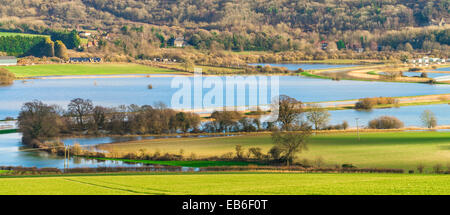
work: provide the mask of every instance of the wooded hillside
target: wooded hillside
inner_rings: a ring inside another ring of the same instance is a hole
[[[149,55],[148,47],[158,48],[171,46],[175,38],[184,37],[186,43],[198,49],[209,50],[259,51],[302,51],[309,53],[318,48],[324,40],[328,46],[326,51],[349,49],[355,51],[410,51],[414,50],[448,53],[449,48],[450,0],[429,1],[425,0],[410,1],[406,0],[263,0],[141,0],[4,0],[0,8],[0,30],[33,33],[42,33],[51,29],[102,30],[117,35],[109,41],[98,40],[96,46],[103,51],[124,52],[132,57]]]

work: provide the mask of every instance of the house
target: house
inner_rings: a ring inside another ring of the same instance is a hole
[[[426,56],[424,56],[424,57],[416,59],[411,59],[407,61],[410,63],[410,64],[422,66],[422,65],[439,64],[449,62],[448,59],[442,58],[444,59],[438,58],[434,58]]]
[[[320,46],[322,50],[327,50],[328,46],[328,42],[325,41],[321,41],[320,43],[321,45]]]
[[[17,65],[17,58],[13,56],[0,56],[0,66],[8,66]]]
[[[82,38],[87,38],[91,36],[91,33],[89,32],[85,32],[83,31],[79,33],[79,36]]]
[[[184,39],[184,37],[179,37],[175,39],[174,42],[174,46],[177,47],[183,47],[187,44],[186,43]]]
[[[431,21],[429,23],[430,26],[441,26],[441,27],[446,25],[446,20],[443,18],[442,18],[439,20],[431,19]]]
[[[70,63],[94,63],[101,62],[101,58],[96,57],[92,58],[75,57],[71,57],[69,60]]]

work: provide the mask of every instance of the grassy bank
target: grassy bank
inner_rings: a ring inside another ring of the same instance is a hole
[[[298,155],[298,160],[307,159],[313,162],[319,158],[323,159],[326,165],[332,165],[349,163],[361,168],[399,168],[407,170],[411,169],[415,171],[419,163],[425,165],[426,171],[431,172],[433,166],[440,163],[444,169],[447,169],[447,165],[450,161],[450,132],[380,132],[378,133],[361,133],[361,141],[358,141],[355,133],[339,133],[321,134],[311,137],[309,145],[309,150]],[[154,152],[158,151],[162,153],[166,152],[176,154],[183,148],[185,156],[195,153],[199,157],[204,157],[219,156],[229,152],[235,152],[235,146],[239,144],[246,150],[251,147],[260,147],[265,154],[273,145],[269,134],[261,135],[249,135],[226,137],[191,138],[181,139],[165,139],[138,141],[103,145],[99,148],[119,153],[136,152],[141,149],[145,149],[148,152]]]
[[[252,164],[256,165],[257,163],[248,162],[234,161],[204,161],[200,160],[196,161],[163,161],[141,160],[120,159],[110,158],[96,158],[94,159],[101,160],[110,160],[127,162],[134,163],[154,164],[161,165],[175,166],[190,167],[198,167],[219,166],[245,166],[252,165]]]
[[[75,75],[105,75],[128,74],[180,74],[180,72],[172,71],[174,70],[146,66],[137,64],[117,63],[105,63],[103,64],[45,64],[41,65],[19,66],[15,66],[7,67],[8,70],[14,73],[19,78],[43,76],[52,76]]]
[[[17,133],[18,131],[18,129],[6,129],[4,130],[0,130],[0,134],[4,134]]]
[[[104,195],[108,194],[115,195],[197,195],[205,194],[254,195],[274,195],[291,194],[306,195],[369,194],[420,194],[433,195],[450,193],[449,175],[432,175],[380,174],[307,174],[285,173],[201,173],[165,174],[103,175],[66,176],[54,177],[0,177],[0,194],[25,195],[47,194],[54,195]]]

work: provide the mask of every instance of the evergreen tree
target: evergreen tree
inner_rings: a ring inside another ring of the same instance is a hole
[[[67,49],[63,42],[59,40],[55,42],[55,49],[54,47],[55,52],[55,56],[60,58],[65,59],[68,57],[67,53]]]

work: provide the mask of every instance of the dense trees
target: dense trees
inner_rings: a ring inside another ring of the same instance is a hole
[[[16,36],[0,36],[0,51],[8,53],[8,55],[20,56],[25,55],[46,56],[44,50],[48,50],[47,42],[45,37],[41,37],[37,36],[36,37]]]
[[[5,52],[9,55],[18,56],[30,56],[28,55],[39,57],[51,57],[56,56],[62,58],[67,58],[67,50],[65,46],[61,41],[53,42],[49,37],[43,36],[18,36],[0,36],[0,51]]]
[[[184,37],[188,44],[196,48],[213,52],[227,50],[301,51],[302,55],[315,59],[337,58],[343,56],[347,50],[359,51],[410,52],[414,49],[445,55],[449,49],[449,29],[439,26],[449,19],[449,4],[447,0],[428,1],[422,0],[413,2],[405,0],[375,1],[371,0],[350,1],[320,0],[305,1],[281,0],[271,1],[267,0],[251,1],[206,0],[192,1],[188,0],[172,1],[146,0],[114,0],[105,2],[101,0],[56,0],[51,2],[40,0],[29,1],[23,0],[5,0],[4,4],[0,5],[0,14],[17,19],[1,20],[0,30],[47,34],[51,35],[53,41],[60,40],[70,49],[79,47],[80,40],[75,31],[48,29],[96,29],[116,34],[113,38],[97,40],[100,46],[86,50],[92,52],[118,53],[141,59],[150,58],[158,48],[172,46],[175,38]],[[322,41],[329,45],[326,50],[321,50],[319,45]],[[430,25],[435,27],[423,28]],[[337,49],[342,53],[336,54]],[[346,58],[355,58],[350,55]]]
[[[33,140],[38,140],[56,136],[59,135],[61,122],[58,107],[48,105],[36,100],[32,102],[25,103],[22,108],[18,118],[18,125],[23,135],[23,142],[26,144],[31,144]]]
[[[66,59],[68,58],[67,49],[63,42],[59,40],[58,39],[55,43],[54,48],[55,56],[60,58],[62,59]]]
[[[75,30],[71,30],[73,31],[52,31],[50,35],[51,35],[51,39],[54,41],[58,41],[58,40],[63,42],[67,48],[72,49],[79,47],[81,42],[79,35],[78,37],[78,32]]]

